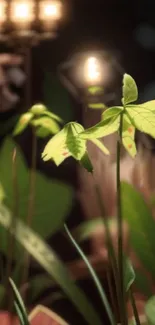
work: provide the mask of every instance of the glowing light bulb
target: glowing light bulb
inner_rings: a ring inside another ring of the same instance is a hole
[[[17,24],[20,23],[31,23],[34,17],[33,8],[33,2],[26,0],[28,1],[13,1],[11,7],[11,21]]]
[[[4,23],[6,20],[6,1],[0,1],[0,23]]]
[[[101,76],[101,68],[100,63],[98,59],[94,57],[89,57],[91,58],[88,58],[85,64],[84,71],[85,80],[89,83],[96,83],[100,82],[102,77]]]
[[[61,18],[61,3],[58,1],[48,1],[43,0],[45,1],[41,1],[40,5],[39,18],[43,21],[47,22],[47,23],[52,20],[57,20]]]

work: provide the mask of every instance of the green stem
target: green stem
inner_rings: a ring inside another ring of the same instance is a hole
[[[28,206],[27,223],[28,226],[31,227],[34,213],[35,194],[35,189],[36,171],[36,166],[37,148],[37,138],[35,134],[35,130],[33,128],[32,141],[32,160],[30,174],[30,182],[29,195]],[[30,261],[30,256],[28,252],[26,250],[25,255],[25,262],[23,275],[23,279],[22,283],[23,285],[27,282],[29,273]]]
[[[120,282],[121,298],[122,311],[123,323],[127,324],[126,304],[125,294],[124,285],[124,275],[123,256],[123,223],[122,214],[121,195],[121,186],[120,171],[121,151],[122,136],[123,124],[123,115],[121,112],[120,117],[119,140],[118,138],[117,142],[117,166],[116,173],[117,193],[117,211],[118,231],[118,260],[119,278]]]
[[[109,256],[111,261],[112,269],[114,277],[115,283],[116,291],[118,302],[120,313],[121,321],[123,325],[123,319],[121,315],[122,308],[121,299],[122,301],[121,295],[120,284],[119,277],[120,277],[116,258],[111,235],[108,222],[105,216],[105,211],[101,193],[98,185],[94,180],[94,186],[99,207],[100,207],[102,218],[105,229],[106,239],[108,250]]]
[[[138,312],[135,301],[134,296],[132,290],[132,288],[130,288],[130,298],[133,311],[136,324],[137,325],[141,325],[139,317]]]

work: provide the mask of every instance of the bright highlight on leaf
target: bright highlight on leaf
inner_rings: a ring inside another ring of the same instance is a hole
[[[72,156],[72,157],[78,161],[80,161],[83,166],[91,173],[92,169],[91,163],[87,154],[86,144],[86,140],[80,138],[79,135],[84,129],[81,125],[75,122],[71,122],[66,125],[63,130],[62,130],[53,137],[47,144],[42,154],[42,157],[44,161],[53,160],[56,165],[58,166],[67,158]]]
[[[128,104],[136,101],[138,97],[138,89],[136,84],[134,80],[130,75],[126,74],[124,74],[123,81],[123,95],[122,102],[123,106],[126,106]]]
[[[86,151],[86,141],[77,136],[80,134],[78,133],[80,133],[85,130],[84,129],[81,124],[76,123],[72,122],[68,124],[67,124],[65,128],[66,128],[67,137],[66,139],[66,143],[67,147],[73,158],[74,158],[77,160],[81,160]]]
[[[80,136],[81,138],[90,140],[93,139],[101,138],[105,136],[109,135],[117,131],[118,131],[120,123],[119,113],[113,118],[108,118],[100,122],[93,127],[90,128],[84,131]]]
[[[154,138],[155,138],[155,114],[152,109],[152,105],[149,105],[148,102],[141,105],[127,105],[125,109],[133,125],[139,130],[144,133],[148,134]]]

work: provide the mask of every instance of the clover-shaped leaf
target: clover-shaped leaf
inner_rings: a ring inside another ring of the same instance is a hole
[[[128,104],[136,101],[138,97],[138,89],[136,84],[134,80],[130,75],[126,74],[124,74],[123,81],[123,95],[122,102],[123,106],[126,106]]]

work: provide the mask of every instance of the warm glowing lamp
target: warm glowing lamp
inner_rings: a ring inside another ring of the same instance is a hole
[[[100,60],[95,57],[91,57],[87,59],[84,65],[84,78],[86,83],[91,85],[92,84],[97,84],[101,82],[102,78],[102,72]]]
[[[34,2],[30,0],[24,1],[18,0],[14,0],[11,2],[10,15],[10,19],[12,23],[16,25],[16,27],[26,27],[30,25],[34,18]]]
[[[62,6],[61,2],[56,0],[52,1],[48,0],[42,0],[41,2],[40,0],[39,11],[39,18],[42,22],[44,26],[49,26],[49,27],[54,24],[61,18],[62,10]]]
[[[3,24],[6,20],[7,19],[6,10],[7,4],[5,0],[0,0],[0,25],[2,23]]]

